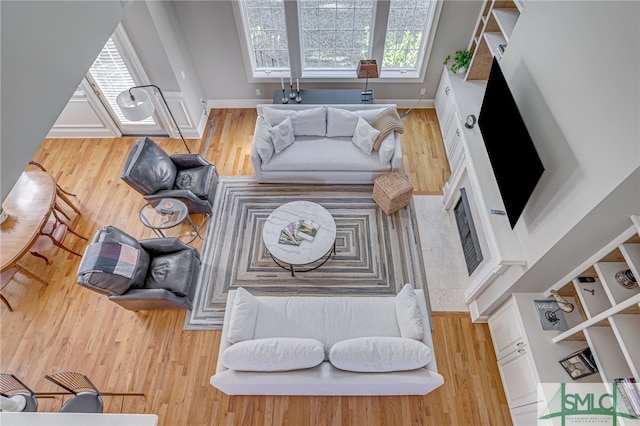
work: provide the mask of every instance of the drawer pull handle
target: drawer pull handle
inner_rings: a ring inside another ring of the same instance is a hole
[[[460,132],[459,129],[456,129],[456,135],[459,136],[460,136]]]
[[[448,95],[450,91],[450,89],[451,88],[447,87],[445,89],[445,94]]]
[[[520,349],[516,352],[521,353],[523,353],[527,351],[524,349]]]
[[[524,345],[524,343],[522,342],[520,342],[515,345],[519,347]]]

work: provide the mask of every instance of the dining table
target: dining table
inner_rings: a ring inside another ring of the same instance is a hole
[[[40,235],[40,231],[48,219],[56,200],[56,183],[52,175],[43,171],[24,171],[1,205],[8,216],[0,225],[0,271],[4,271],[13,267],[17,268],[21,273],[31,278],[45,283],[46,282],[22,266],[18,265],[18,261],[29,251]]]

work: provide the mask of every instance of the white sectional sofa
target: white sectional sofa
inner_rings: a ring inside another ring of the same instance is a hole
[[[257,106],[258,117],[255,128],[251,158],[256,180],[260,182],[283,183],[335,184],[370,184],[379,176],[400,168],[402,164],[402,153],[400,135],[403,129],[401,120],[397,119],[401,130],[388,132],[388,127],[382,129],[382,135],[389,134],[377,142],[381,146],[371,152],[354,144],[354,131],[359,124],[359,117],[371,125],[381,112],[391,108],[397,118],[396,104],[314,105],[288,104],[265,104]],[[279,150],[278,143],[274,143],[274,136],[279,135],[278,131],[287,132],[293,128],[293,143]],[[290,116],[292,126],[287,129],[283,122]],[[376,123],[380,127],[380,118]]]
[[[232,290],[228,296],[216,371],[209,381],[213,386],[229,395],[418,395],[427,394],[443,384],[444,380],[437,370],[425,297],[422,290],[415,290],[409,284],[396,296],[339,296],[331,297],[309,296],[253,296],[244,289]]]

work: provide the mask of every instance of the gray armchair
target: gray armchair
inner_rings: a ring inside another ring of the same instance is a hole
[[[120,177],[133,188],[142,194],[146,200],[151,201],[166,198],[177,198],[186,203],[190,213],[198,213],[211,214],[213,200],[217,186],[218,178],[215,166],[209,163],[198,154],[180,154],[168,155],[157,144],[147,137],[136,141],[127,157]]]
[[[121,230],[111,225],[98,230],[87,248],[80,264],[77,281],[80,285],[102,294],[108,295],[109,299],[129,310],[178,309],[191,309],[197,281],[199,275],[201,258],[197,250],[183,243],[176,238],[157,238],[138,241]]]

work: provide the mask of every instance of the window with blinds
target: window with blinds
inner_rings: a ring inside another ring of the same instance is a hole
[[[128,124],[133,123],[125,118],[116,102],[116,98],[119,93],[136,85],[128,69],[124,60],[112,38],[109,39],[91,67],[89,73],[99,90],[104,102],[106,102],[112,112],[122,124]],[[152,116],[144,120],[135,122],[136,125],[157,125]]]

